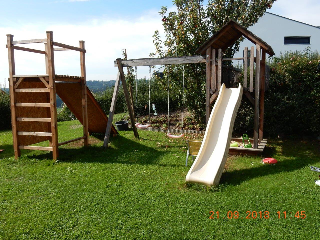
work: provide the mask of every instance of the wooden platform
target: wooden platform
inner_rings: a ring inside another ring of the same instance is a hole
[[[232,155],[257,155],[262,154],[267,144],[267,139],[263,139],[260,144],[259,142],[258,144],[258,148],[256,149],[252,148],[234,147],[230,147],[229,150],[229,154]],[[235,141],[241,143],[242,143],[242,138],[232,138],[231,141]],[[253,146],[253,144],[254,140],[251,137],[250,141]]]

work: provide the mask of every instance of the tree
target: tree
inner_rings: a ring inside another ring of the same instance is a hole
[[[248,27],[256,23],[261,16],[269,9],[276,0],[208,0],[207,5],[203,5],[204,0],[174,0],[173,2],[177,9],[169,13],[167,7],[163,7],[159,13],[161,14],[166,39],[162,40],[158,31],[153,35],[155,48],[156,52],[151,54],[151,56],[167,57],[180,56],[190,56],[194,55],[199,46],[215,33],[231,19],[236,21],[244,27]],[[185,66],[186,96],[186,103],[188,108],[193,111],[198,119],[204,121],[205,103],[205,68],[204,64],[189,64]],[[171,84],[170,87],[178,89],[181,84],[182,66],[173,66],[163,71],[169,76]],[[234,53],[239,49],[239,41],[224,54],[228,57],[232,57]],[[164,86],[167,83],[163,82]]]

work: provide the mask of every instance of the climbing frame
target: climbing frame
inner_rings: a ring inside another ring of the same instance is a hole
[[[47,31],[45,39],[33,39],[29,40],[13,41],[13,35],[7,35],[7,42],[9,66],[12,128],[15,158],[19,158],[22,149],[52,151],[54,160],[58,158],[58,147],[65,144],[83,139],[84,146],[88,145],[89,132],[105,132],[108,119],[96,101],[86,85],[85,53],[86,53],[84,41],[79,41],[79,47],[75,47],[53,41],[53,32]],[[57,93],[83,125],[83,136],[75,139],[59,143],[58,136],[56,98]],[[46,75],[15,75],[15,65],[14,50],[21,50],[45,55],[46,71]],[[55,73],[54,56],[54,51],[63,51],[66,50],[72,50],[80,52],[80,63],[81,75],[76,77],[57,75]],[[19,46],[20,44],[44,43],[46,47],[44,51]],[[49,146],[45,147],[34,144],[49,140]],[[112,126],[112,131],[113,135],[117,134],[116,130]]]

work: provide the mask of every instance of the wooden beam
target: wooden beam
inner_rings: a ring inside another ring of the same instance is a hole
[[[48,65],[47,69],[49,77],[50,101],[49,106],[50,104],[51,125],[51,127],[52,137],[50,142],[53,150],[53,159],[57,161],[58,155],[58,138],[57,119],[56,98],[55,74],[54,58],[53,43],[53,33],[52,31],[48,31],[46,32],[47,36],[47,44],[46,51]]]
[[[46,43],[47,39],[31,39],[29,40],[23,40],[13,41],[12,43],[13,45],[22,44],[38,43]]]
[[[38,92],[50,92],[50,89],[44,88],[30,88],[28,89],[15,89],[15,92],[35,92],[33,93]]]
[[[17,130],[16,109],[16,96],[14,90],[14,89],[16,78],[12,77],[15,75],[15,61],[14,57],[13,40],[13,35],[9,34],[7,36],[8,60],[9,64],[9,76],[10,96],[11,116],[12,130],[13,138],[14,154],[16,159],[18,159],[21,153],[19,147],[18,137]]]
[[[260,109],[259,114],[260,118],[259,125],[259,143],[261,142],[263,138],[264,126],[264,109],[265,91],[265,80],[266,62],[266,52],[263,48],[262,51],[262,57],[260,74],[261,80],[260,87],[261,85],[260,96]]]
[[[243,93],[248,99],[253,106],[255,105],[255,101],[248,90],[246,88],[245,90],[244,88]]]
[[[216,64],[216,49],[212,49],[212,62],[211,69],[212,67],[211,72],[211,90],[214,91],[216,90],[217,82],[216,83],[217,79],[217,73],[216,69],[217,71]]]
[[[118,72],[118,73],[115,84],[114,89],[112,100],[110,108],[108,120],[105,135],[104,140],[104,144],[103,145],[105,149],[106,147],[107,149],[110,138],[110,134],[112,126],[113,119],[116,105],[117,98],[119,90],[120,82],[120,72]]]
[[[255,98],[254,117],[254,147],[256,150],[258,146],[259,132],[259,101],[260,83],[260,60],[261,56],[260,51],[261,50],[259,45],[256,45],[256,69],[255,88]]]
[[[18,135],[25,136],[42,136],[40,137],[44,136],[48,137],[49,135],[51,138],[52,134],[51,132],[32,132],[20,131],[19,130]]]
[[[81,80],[82,96],[82,106],[83,126],[83,132],[84,146],[88,146],[89,144],[89,139],[88,124],[88,120],[87,101],[87,95],[86,76],[85,57],[85,45],[84,41],[79,41],[80,50],[81,49],[84,51],[80,51],[80,60],[81,76],[82,82]]]
[[[15,89],[19,87],[17,86],[21,85],[19,84],[26,78],[23,77],[19,78],[19,80],[15,83],[14,87]]]
[[[16,103],[15,106],[18,107],[50,107],[50,103]]]
[[[244,89],[246,89],[248,84],[247,83],[248,75],[247,77],[248,73],[247,75],[248,69],[248,47],[245,47],[244,52],[244,82],[243,80]]]
[[[219,91],[221,87],[222,73],[222,49],[219,49],[218,52],[218,89]]]
[[[198,63],[203,63],[207,62],[205,56],[186,56],[182,57],[177,57],[157,58],[144,58],[138,59],[122,60],[122,65],[123,67],[142,66],[166,65],[179,64]],[[117,62],[115,61],[113,66],[117,67]]]
[[[39,76],[40,81],[44,84],[46,88],[50,88],[49,84],[48,83],[45,79],[46,78],[40,77]]]
[[[209,120],[210,114],[210,95],[211,77],[211,64],[212,52],[212,48],[210,47],[208,47],[206,51],[206,123],[207,125]]]
[[[30,150],[34,150],[49,151],[53,151],[53,148],[52,147],[48,147],[32,146],[19,146],[19,149]]]
[[[242,60],[245,58],[223,58],[222,61],[231,61],[238,60]]]
[[[36,53],[43,54],[45,54],[45,51],[34,49],[28,48],[17,46],[12,46],[13,49],[25,51]]]
[[[56,46],[63,48],[64,48],[77,51],[84,52],[85,54],[86,50],[81,48],[68,45],[56,42],[52,42],[53,45]]]
[[[58,47],[60,48],[55,48],[52,50],[57,51],[67,51],[71,50],[66,48],[62,48]]]
[[[218,97],[219,93],[217,90],[211,97],[210,100],[210,101],[211,106],[217,97]]]
[[[139,138],[139,133],[138,135],[137,129],[135,125],[134,112],[133,107],[132,107],[130,98],[126,82],[123,70],[122,61],[121,59],[117,59],[118,67],[120,73],[120,77],[124,91],[124,93],[126,100],[128,108],[130,118],[132,127],[133,128],[134,136],[137,138]]]
[[[50,75],[45,74],[47,75],[13,75],[14,78],[36,78],[43,77],[47,77]]]
[[[248,91],[253,92],[254,75],[254,46],[252,46],[250,52],[250,90]]]
[[[51,122],[51,118],[30,118],[20,117],[22,118],[17,118],[17,121],[22,122]]]

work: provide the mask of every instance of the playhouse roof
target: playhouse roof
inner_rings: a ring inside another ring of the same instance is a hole
[[[253,43],[258,44],[262,47],[261,48],[265,49],[267,53],[271,56],[275,55],[274,54],[272,47],[248,30],[240,25],[236,22],[232,20],[231,20],[225,25],[216,33],[199,47],[196,52],[198,54],[205,55],[206,53],[206,49],[211,46],[212,48],[219,49],[221,48],[224,51],[229,47],[233,45],[239,38],[243,36],[245,37]]]

